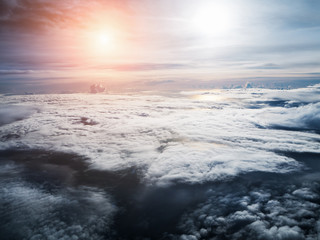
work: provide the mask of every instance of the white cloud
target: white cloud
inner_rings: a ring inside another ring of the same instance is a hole
[[[262,116],[267,120],[267,125],[274,127],[284,128],[291,129],[289,128],[300,130],[313,130],[320,131],[320,103],[316,103],[314,104],[310,104],[294,108],[282,108],[269,111]]]
[[[177,181],[193,183],[224,179],[244,172],[261,171],[284,173],[299,170],[301,166],[298,162],[288,157],[278,154],[278,152],[307,152],[320,153],[320,136],[312,132],[291,131],[278,129],[269,129],[270,126],[279,125],[314,128],[317,124],[319,105],[315,97],[319,91],[319,86],[309,88],[294,90],[245,89],[182,93],[179,97],[174,97],[151,95],[96,95],[82,94],[60,95],[2,96],[3,104],[22,103],[31,107],[41,107],[42,111],[28,118],[2,126],[0,136],[2,140],[1,149],[21,147],[26,148],[49,149],[76,153],[88,157],[94,168],[114,170],[127,168],[131,166],[141,168],[146,182],[164,185]],[[268,104],[280,99],[284,103],[276,106]],[[298,107],[289,103],[303,101],[302,105]]]
[[[0,105],[0,126],[2,125],[11,123],[15,121],[22,120],[28,117],[37,111],[37,109],[31,106],[13,105],[2,105],[4,104]]]

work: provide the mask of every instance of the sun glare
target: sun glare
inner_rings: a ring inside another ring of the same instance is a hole
[[[110,43],[111,45],[111,39],[110,35],[105,32],[101,32],[96,34],[98,35],[95,37],[97,37],[96,41],[97,39],[97,45],[100,47],[107,47]]]
[[[230,32],[235,23],[234,18],[234,12],[232,8],[227,5],[210,3],[207,5],[201,6],[197,11],[195,15],[192,20],[192,24],[195,29],[203,34],[217,36],[226,34]]]
[[[86,32],[85,35],[84,43],[86,46],[85,48],[87,52],[87,55],[93,57],[97,59],[102,59],[111,54],[114,50],[115,46],[115,42],[113,33],[111,30],[107,30],[103,29],[104,30],[100,30],[90,31]]]

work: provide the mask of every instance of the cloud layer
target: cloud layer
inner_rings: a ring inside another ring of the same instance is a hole
[[[30,118],[2,126],[1,137],[2,141],[1,148],[28,148],[61,150],[75,153],[88,157],[92,163],[92,167],[112,170],[123,169],[133,166],[143,169],[144,179],[147,183],[165,185],[175,182],[197,183],[228,178],[246,172],[257,171],[282,173],[299,170],[302,166],[292,158],[279,154],[279,152],[308,152],[319,153],[319,137],[316,133],[318,130],[319,106],[317,102],[318,86],[310,88],[283,91],[256,89],[203,92],[186,92],[177,97],[169,97],[157,95],[89,95],[83,94],[59,95],[11,96],[3,97],[4,103],[15,103],[14,107],[23,101],[33,106],[42,107],[42,111],[33,114]],[[7,104],[2,111],[8,109]]]
[[[319,208],[319,178],[313,178],[314,183],[306,183],[305,180],[298,177],[299,183],[289,177],[291,183],[288,182],[288,178],[273,179],[269,176],[266,178],[260,175],[260,182],[253,179],[245,184],[242,182],[237,183],[231,182],[220,187],[208,190],[208,200],[202,203],[194,210],[182,217],[180,228],[183,233],[179,236],[170,236],[174,239],[269,239],[283,240],[296,239],[317,239],[319,236]]]
[[[105,94],[19,95],[2,95],[0,109],[4,123],[0,128],[1,171],[0,212],[0,232],[14,238],[47,239],[99,239],[121,237],[126,240],[133,235],[138,239],[145,237],[158,240],[160,235],[166,239],[278,239],[316,239],[319,235],[320,196],[319,187],[319,157],[320,153],[319,120],[319,96],[320,86],[316,86],[294,90],[244,89],[202,91],[190,91],[164,95],[153,93],[119,95]]]

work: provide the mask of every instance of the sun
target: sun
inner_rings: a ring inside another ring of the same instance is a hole
[[[99,47],[109,47],[107,46],[111,44],[111,37],[109,33],[101,31],[103,32],[98,32],[95,37],[96,37],[96,43],[98,46]]]
[[[79,33],[79,42],[81,45],[81,50],[80,54],[82,54],[88,61],[103,62],[111,56],[115,54],[119,51],[118,47],[116,35],[111,28],[103,27],[99,28],[94,26],[88,29],[84,29]]]
[[[218,36],[226,34],[230,32],[235,23],[234,12],[233,8],[231,6],[220,3],[209,3],[204,5],[197,9],[195,14],[191,21],[194,29],[199,32],[207,35]]]
[[[107,56],[110,56],[115,50],[115,38],[113,33],[112,30],[106,29],[107,28],[104,28],[100,29],[90,30],[85,33],[85,38],[84,42],[86,46],[85,48],[87,52],[88,55],[97,59],[103,59]]]
[[[94,37],[95,39],[96,47],[99,48],[103,48],[110,47],[110,46],[112,43],[112,39],[110,33],[104,32],[106,31],[100,31],[102,32],[97,32]]]

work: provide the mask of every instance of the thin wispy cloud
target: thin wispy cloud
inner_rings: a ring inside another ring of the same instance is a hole
[[[99,71],[99,76],[103,76],[105,84],[109,78],[115,78],[128,83],[138,80],[135,70],[141,71],[151,79],[158,77],[158,73],[150,72],[151,68],[162,72],[176,68],[171,74],[171,79],[188,78],[190,72],[201,69],[203,76],[194,76],[194,81],[208,80],[212,75],[214,79],[236,78],[235,76],[248,79],[252,77],[275,77],[285,75],[293,78],[302,75],[306,76],[313,72],[318,72],[318,65],[314,64],[319,57],[319,46],[318,42],[320,21],[316,9],[320,7],[318,1],[270,1],[266,4],[249,0],[211,3],[207,1],[198,2],[194,1],[163,1],[149,4],[145,1],[54,1],[10,1],[2,0],[1,4],[0,45],[1,51],[0,64],[1,70],[13,69],[22,70],[30,70],[43,69],[60,71],[60,75],[80,77],[79,68],[91,75],[93,80],[100,81],[93,72],[96,66],[112,66]],[[223,9],[225,17],[219,20],[208,17],[216,14],[206,14],[207,9],[212,12],[219,8]],[[112,39],[109,48],[96,41],[106,32]],[[61,65],[77,65],[77,68],[64,69]],[[122,75],[118,72],[128,72]],[[24,84],[23,77],[20,84]],[[181,63],[186,65],[180,67]]]

